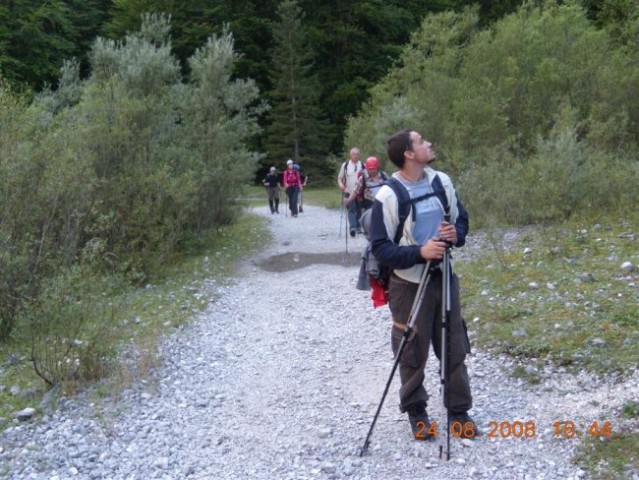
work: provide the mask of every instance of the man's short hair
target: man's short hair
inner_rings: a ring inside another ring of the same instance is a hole
[[[412,142],[409,134],[414,130],[412,129],[404,129],[392,135],[387,142],[387,153],[392,163],[401,169],[403,166],[405,161],[404,156],[404,152],[412,149]]]

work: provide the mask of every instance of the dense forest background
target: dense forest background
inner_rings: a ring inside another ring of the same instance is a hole
[[[237,214],[242,185],[256,181],[271,164],[283,167],[287,158],[296,158],[315,182],[331,184],[347,148],[358,144],[364,155],[377,154],[385,162],[384,142],[396,130],[410,125],[435,143],[443,169],[452,173],[475,224],[516,224],[559,221],[578,215],[622,216],[637,201],[639,178],[639,4],[634,0],[566,1],[329,1],[13,0],[0,3],[0,337],[8,339],[17,324],[33,325],[38,333],[86,314],[94,300],[125,285],[141,285],[176,254],[188,250],[207,233],[228,225]]]
[[[213,34],[221,34],[226,27],[233,35],[235,51],[241,55],[233,64],[233,77],[254,80],[262,98],[268,100],[271,109],[259,118],[260,132],[250,139],[251,147],[263,153],[256,178],[261,176],[271,164],[282,165],[290,157],[305,165],[315,183],[333,174],[334,164],[326,158],[344,153],[343,136],[348,117],[354,115],[369,95],[368,89],[377,83],[399,59],[403,46],[428,14],[461,10],[468,5],[478,4],[478,27],[485,27],[519,7],[521,0],[490,1],[452,0],[332,0],[328,1],[232,0],[227,1],[193,0],[12,0],[0,3],[0,73],[16,90],[38,92],[50,85],[56,88],[63,61],[75,58],[79,61],[80,77],[87,78],[91,74],[90,53],[97,35],[106,39],[123,40],[127,33],[139,31],[142,13],[165,13],[171,17],[171,52],[179,62],[181,73],[187,78],[190,73],[188,58]],[[596,25],[617,27],[629,13],[627,0],[583,1],[588,16]]]

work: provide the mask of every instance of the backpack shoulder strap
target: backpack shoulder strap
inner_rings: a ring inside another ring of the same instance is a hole
[[[448,198],[447,196],[439,175],[436,174],[431,184],[434,192],[442,204],[446,216],[450,214],[450,206],[448,202]]]
[[[431,186],[433,190],[432,192],[410,199],[411,204],[414,204],[432,197],[435,196],[439,199],[443,207],[445,216],[449,215],[450,208],[444,187],[438,174],[436,174],[431,183]],[[413,220],[415,220],[415,211],[413,208],[412,213]]]
[[[440,200],[444,209],[445,215],[449,215],[450,208],[447,196],[439,175],[435,175],[431,184],[433,192],[414,198],[411,198],[406,188],[395,177],[390,177],[385,183],[392,188],[398,200],[398,214],[399,222],[393,242],[397,244],[402,237],[404,224],[409,214],[412,212],[413,220],[415,219],[415,209],[412,208],[412,205],[418,202],[429,198],[435,196]]]
[[[390,177],[386,183],[394,192],[398,201],[398,215],[399,221],[393,241],[397,244],[402,237],[404,224],[411,210],[411,198],[406,188],[402,185],[400,181],[393,177]]]

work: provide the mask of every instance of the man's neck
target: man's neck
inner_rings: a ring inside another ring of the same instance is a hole
[[[413,183],[416,183],[423,179],[425,175],[424,168],[418,164],[412,163],[406,163],[398,173],[406,180]]]

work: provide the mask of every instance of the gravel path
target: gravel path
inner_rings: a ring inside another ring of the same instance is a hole
[[[487,434],[490,421],[534,423],[534,437],[517,439],[484,435],[472,441],[451,440],[451,461],[438,459],[438,442],[416,442],[411,439],[409,424],[397,407],[398,376],[394,380],[374,432],[369,453],[361,459],[358,454],[379,401],[393,361],[390,346],[390,318],[387,306],[374,311],[368,293],[355,290],[357,267],[340,265],[345,246],[344,237],[338,238],[339,213],[307,205],[298,218],[268,215],[275,239],[262,253],[244,261],[232,286],[210,286],[213,302],[189,325],[173,333],[161,346],[163,361],[151,379],[137,383],[114,401],[92,404],[86,395],[61,400],[56,410],[28,422],[17,422],[0,434],[0,476],[9,479],[325,479],[336,478],[371,479],[566,479],[589,478],[570,461],[581,439],[555,438],[553,422],[571,420],[583,431],[595,420],[602,422],[639,391],[639,373],[622,383],[547,371],[541,384],[531,387],[510,377],[511,362],[476,350],[468,360],[475,406],[471,413]],[[427,387],[432,396],[429,412],[435,421],[440,414],[437,361],[428,362]],[[348,239],[348,249],[356,255],[365,246],[364,238]],[[325,254],[313,258],[336,261],[305,266],[311,254]],[[628,472],[628,478],[639,478],[636,472]],[[281,272],[288,263],[296,268]]]

